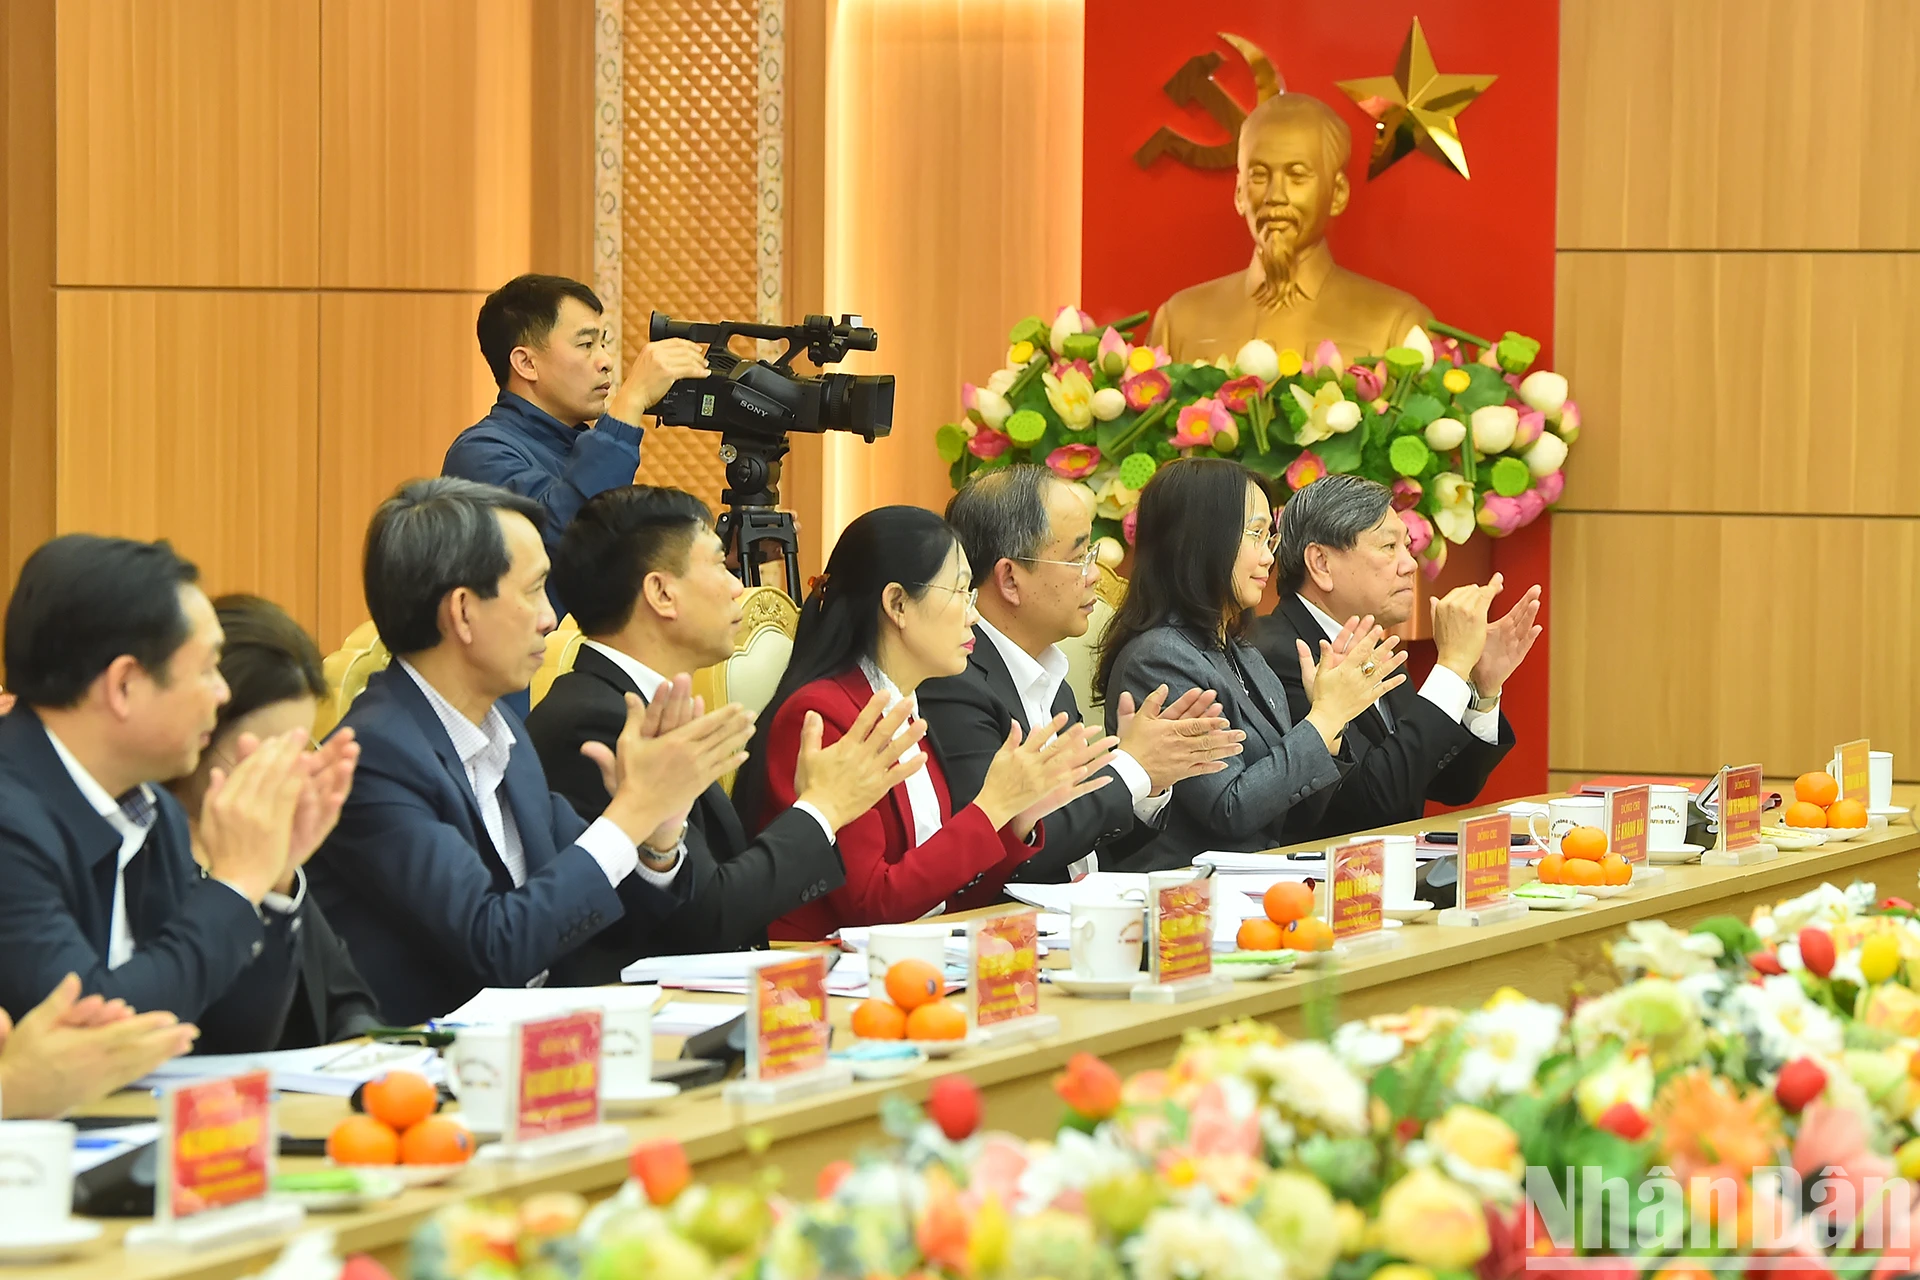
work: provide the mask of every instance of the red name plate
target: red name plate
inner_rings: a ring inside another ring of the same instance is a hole
[[[166,1140],[163,1150],[168,1183],[160,1208],[161,1217],[178,1221],[211,1210],[265,1198],[269,1189],[275,1135],[271,1119],[272,1092],[269,1072],[262,1070],[232,1077],[178,1086],[168,1093],[164,1105]]]
[[[1630,864],[1643,864],[1647,861],[1649,844],[1648,821],[1650,813],[1650,788],[1645,785],[1614,790],[1609,795],[1609,851],[1619,855]]]
[[[1839,745],[1836,751],[1840,764],[1838,783],[1840,798],[1856,800],[1864,806],[1869,804],[1870,788],[1870,739],[1862,739]]]
[[[1460,825],[1457,906],[1462,909],[1477,911],[1507,900],[1510,890],[1512,822],[1509,814],[1497,813],[1483,817],[1463,820]]]
[[[512,1136],[517,1142],[598,1125],[600,1118],[602,1010],[583,1010],[552,1018],[518,1024],[515,1108]]]
[[[1038,1014],[1037,912],[1027,909],[975,921],[971,934],[971,973],[970,988],[975,1026],[994,1026]]]
[[[1153,981],[1164,984],[1204,977],[1211,973],[1212,937],[1211,879],[1199,879],[1158,890],[1154,900],[1150,930],[1154,943],[1151,955]]]
[[[1728,767],[1722,770],[1719,792],[1720,842],[1723,851],[1744,849],[1759,843],[1764,799],[1761,765],[1756,764],[1742,767]]]
[[[824,953],[813,953],[795,959],[760,966],[751,987],[748,1025],[755,1030],[750,1045],[749,1078],[763,1081],[781,1079],[827,1066],[830,1037],[827,984],[829,957]]]
[[[1376,840],[1336,847],[1332,853],[1329,880],[1331,891],[1330,922],[1336,942],[1383,929],[1382,899],[1384,878],[1384,843]]]

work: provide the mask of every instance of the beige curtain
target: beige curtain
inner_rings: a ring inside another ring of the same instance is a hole
[[[892,438],[871,445],[837,432],[823,443],[821,513],[827,546],[860,511],[891,502],[943,508],[949,493],[946,468],[933,447],[936,427],[957,417],[962,380],[982,380],[1004,361],[1007,329],[1021,317],[1078,302],[1080,267],[1083,0],[837,0],[831,14],[826,91],[825,302],[834,313],[857,312],[880,332],[879,350],[841,366],[852,371],[892,372],[898,379]]]

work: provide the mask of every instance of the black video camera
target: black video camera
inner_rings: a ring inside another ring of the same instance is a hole
[[[840,362],[850,350],[875,351],[878,336],[855,316],[844,316],[837,325],[827,316],[809,314],[799,326],[774,326],[734,322],[702,323],[676,321],[657,311],[650,316],[649,339],[680,338],[707,345],[708,378],[677,382],[650,411],[665,424],[720,432],[732,442],[741,435],[765,443],[780,441],[790,432],[815,433],[836,430],[857,433],[869,442],[890,433],[895,378],[832,373],[813,378],[792,373],[790,363],[802,348],[816,366]],[[786,341],[786,349],[775,362],[741,359],[728,350],[727,341],[734,336]]]

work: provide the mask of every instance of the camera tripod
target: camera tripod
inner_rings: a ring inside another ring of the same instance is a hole
[[[719,454],[725,466],[726,487],[720,496],[724,508],[714,526],[735,573],[746,586],[761,585],[762,566],[773,559],[762,552],[767,546],[778,547],[784,567],[784,589],[797,603],[805,597],[798,566],[797,528],[791,514],[778,508],[781,459],[789,449],[785,440],[771,443],[728,436],[724,436]]]

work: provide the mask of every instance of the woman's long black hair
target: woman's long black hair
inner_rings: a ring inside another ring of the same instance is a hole
[[[882,596],[889,583],[900,583],[915,600],[923,595],[958,542],[957,534],[938,514],[921,507],[898,505],[876,508],[857,517],[840,535],[822,576],[816,580],[801,607],[794,650],[772,699],[759,716],[746,763],[738,774],[732,799],[748,831],[757,829],[766,791],[768,738],[773,720],[786,699],[801,687],[817,679],[839,675],[876,656]]]
[[[1225,458],[1182,458],[1161,466],[1140,495],[1135,536],[1135,561],[1126,596],[1100,643],[1096,682],[1103,698],[1119,654],[1139,635],[1170,620],[1184,621],[1213,636],[1224,623],[1229,637],[1242,635],[1253,611],[1240,608],[1233,590],[1233,575],[1245,530],[1248,485],[1266,489],[1259,475]]]

